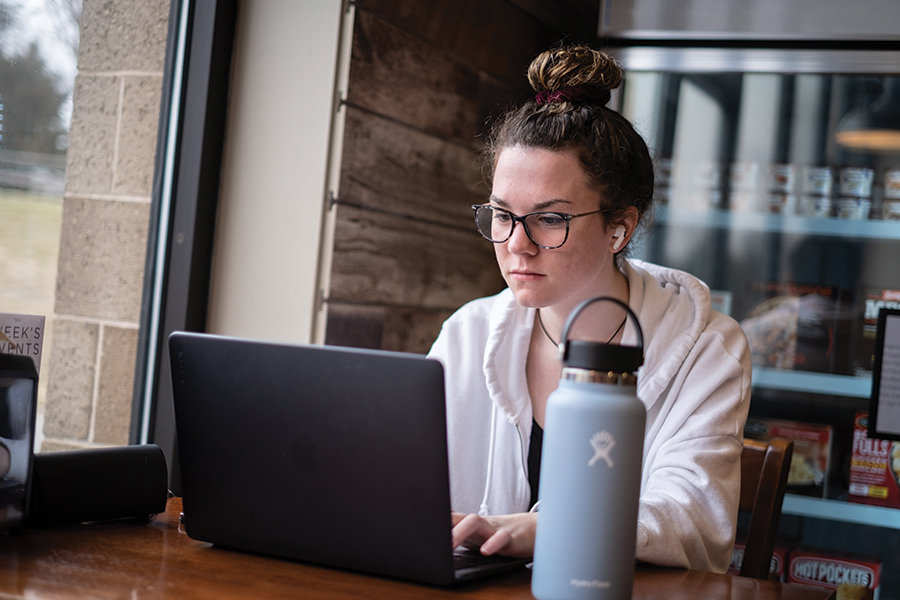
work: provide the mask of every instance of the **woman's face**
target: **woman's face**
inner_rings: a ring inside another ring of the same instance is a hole
[[[561,247],[549,250],[538,247],[528,238],[521,223],[517,223],[509,240],[495,245],[496,256],[504,279],[520,304],[527,307],[541,308],[561,304],[569,310],[582,300],[600,294],[611,285],[617,272],[611,247],[613,230],[607,227],[602,215],[598,213],[570,220],[568,239]],[[588,187],[585,175],[575,153],[514,146],[500,151],[494,172],[494,180],[490,204],[506,209],[519,216],[538,211],[547,211],[578,214],[600,209],[600,194]]]

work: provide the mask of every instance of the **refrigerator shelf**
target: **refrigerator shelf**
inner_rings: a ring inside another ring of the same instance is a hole
[[[832,426],[829,497],[823,498],[787,494],[783,504],[783,537],[814,548],[882,557],[881,596],[900,600],[900,510],[849,502],[846,489],[857,415],[869,409],[873,378],[862,376],[870,358],[872,310],[896,301],[900,280],[896,258],[900,242],[900,221],[891,219],[898,205],[890,200],[898,182],[899,153],[838,142],[849,123],[883,105],[893,110],[900,106],[900,53],[893,49],[877,58],[860,46],[834,53],[817,42],[799,52],[801,44],[768,48],[762,42],[753,48],[711,42],[703,48],[675,47],[667,41],[663,44],[629,44],[618,56],[627,71],[626,82],[615,101],[653,149],[657,197],[666,203],[655,208],[655,223],[636,249],[646,261],[691,273],[717,292],[716,305],[743,325],[752,339],[756,362],[769,368],[754,367],[750,418],[814,423]],[[812,216],[811,211],[825,207],[811,196],[831,197],[831,215],[874,217],[862,219]],[[775,364],[803,366],[810,370],[775,369]],[[852,202],[851,198],[870,198],[869,212],[865,202]]]
[[[784,498],[782,513],[791,515],[862,524],[900,530],[900,510],[891,508],[852,503],[841,500],[816,498],[787,493]]]
[[[869,398],[871,394],[872,381],[871,377],[859,377],[812,372],[783,370],[761,367],[753,367],[752,386],[789,391],[809,392],[821,394],[862,398]]]
[[[739,212],[720,209],[688,209],[659,206],[654,217],[658,223],[672,226],[770,232],[838,237],[900,240],[900,222],[876,220],[856,220],[761,213]]]

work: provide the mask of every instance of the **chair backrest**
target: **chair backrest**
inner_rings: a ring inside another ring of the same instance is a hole
[[[780,438],[775,438],[768,442],[745,439],[741,459],[741,493],[739,511],[750,512],[750,517],[740,575],[767,580],[781,514],[782,504],[792,456],[793,442]]]

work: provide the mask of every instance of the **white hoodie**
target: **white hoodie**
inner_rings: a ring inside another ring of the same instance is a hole
[[[639,317],[645,340],[645,361],[638,373],[637,393],[647,409],[637,543],[637,559],[654,564],[720,572],[728,567],[735,533],[740,487],[740,459],[743,429],[750,401],[751,363],[747,339],[735,320],[711,309],[709,289],[703,282],[684,272],[638,261],[626,261],[622,268],[629,281],[629,306]],[[524,368],[535,318],[535,310],[520,306],[508,288],[496,296],[470,301],[446,321],[429,355],[440,360],[445,367],[452,504],[455,511],[469,513],[506,514],[529,511],[530,490],[526,462],[533,415]],[[636,334],[629,320],[623,335],[623,345],[636,344]]]

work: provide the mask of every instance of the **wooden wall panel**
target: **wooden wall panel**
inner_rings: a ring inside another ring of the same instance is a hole
[[[367,13],[359,11],[356,18],[350,73],[352,83],[346,100],[350,105],[390,118],[414,128],[480,150],[487,122],[530,92],[523,73],[517,73],[514,83],[505,82],[486,71],[466,63],[425,41]],[[532,58],[523,56],[521,61],[526,64]]]
[[[422,353],[427,353],[437,336],[444,321],[454,312],[441,309],[429,310],[390,309],[385,311],[385,325],[382,343],[384,349]]]
[[[525,74],[528,65],[535,56],[558,41],[564,33],[551,30],[525,11],[504,0],[433,0],[426,2],[419,0],[356,0],[357,10],[368,12],[443,49],[450,55],[521,89],[528,90]]]
[[[355,0],[356,13],[347,96],[339,193],[332,210],[336,211],[330,290],[326,290],[326,343],[423,353],[430,347],[444,319],[465,302],[500,291],[504,286],[490,245],[475,232],[470,206],[484,201],[490,193],[483,180],[478,153],[486,126],[498,113],[531,93],[524,75],[532,57],[554,44],[561,35],[515,4],[504,0]]]
[[[480,150],[488,133],[494,124],[494,120],[508,110],[514,108],[520,104],[523,98],[533,93],[530,87],[524,93],[521,87],[517,88],[502,81],[487,73],[481,72],[479,82],[478,122],[480,130],[476,145]]]
[[[352,83],[348,90],[346,102],[396,120],[443,138],[469,146],[479,132],[477,97],[479,81],[479,72],[455,60],[431,44],[413,36],[365,12],[358,11],[356,15],[349,76]]]
[[[495,261],[492,245],[481,238],[474,230],[462,230],[352,207],[337,205],[337,223],[335,228],[331,288],[328,300],[373,305],[453,309],[474,298],[495,293],[504,285]]]
[[[332,302],[328,304],[328,333],[326,344],[400,351],[421,354],[427,353],[437,336],[444,321],[452,314],[450,310],[357,305]]]
[[[401,214],[462,229],[475,230],[471,205],[486,201],[490,191],[483,181],[478,154],[472,149],[420,131],[377,115],[347,105],[339,198],[340,202],[377,210]]]

